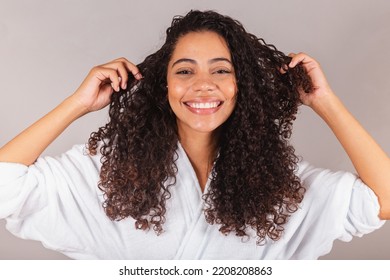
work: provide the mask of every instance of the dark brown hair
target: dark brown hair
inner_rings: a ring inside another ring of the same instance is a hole
[[[227,234],[232,231],[239,236],[247,236],[247,229],[252,227],[258,235],[258,245],[268,237],[274,240],[279,239],[289,216],[296,211],[303,197],[304,189],[295,173],[298,159],[288,141],[291,135],[293,122],[299,103],[299,89],[311,90],[310,80],[300,65],[281,75],[280,68],[289,63],[290,58],[262,40],[247,32],[238,21],[211,11],[190,11],[187,15],[174,17],[172,24],[166,31],[166,41],[160,49],[149,56],[138,66],[144,77],[139,83],[133,77],[129,81],[128,90],[113,94],[109,111],[110,121],[90,136],[88,147],[91,153],[95,153],[100,146],[102,161],[99,186],[105,195],[104,209],[110,218],[116,220],[132,217],[136,220],[136,227],[140,229],[152,228],[160,235],[166,212],[165,203],[170,197],[169,189],[175,186],[178,135],[175,116],[168,103],[166,86],[167,66],[176,44],[181,37],[191,32],[213,31],[224,38],[230,50],[236,75],[238,91],[236,106],[231,116],[222,126],[219,142],[219,153],[212,171],[210,187],[204,197],[206,203],[205,216],[208,223],[219,225],[222,233]]]

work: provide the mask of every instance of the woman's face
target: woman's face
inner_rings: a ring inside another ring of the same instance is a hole
[[[229,49],[224,39],[216,33],[205,31],[203,32],[195,32],[189,33],[179,39],[168,66],[167,76],[168,92],[168,97],[170,105],[177,118],[179,133],[185,132],[185,134],[196,132],[201,132],[208,133],[212,132],[227,120],[235,107],[237,88],[235,74]]]

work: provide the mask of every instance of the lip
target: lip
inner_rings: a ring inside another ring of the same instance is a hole
[[[208,98],[204,99],[198,99],[190,100],[183,102],[183,103],[188,110],[195,114],[204,115],[212,114],[217,112],[220,109],[224,102],[218,99],[215,99]]]

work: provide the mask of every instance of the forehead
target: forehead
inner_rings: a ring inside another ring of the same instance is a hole
[[[175,47],[174,51],[172,55],[172,60],[174,59],[186,57],[191,58],[209,58],[222,57],[231,58],[230,51],[224,38],[218,34],[214,32],[208,31],[204,31],[200,32],[192,32],[185,35],[180,38],[177,43]]]

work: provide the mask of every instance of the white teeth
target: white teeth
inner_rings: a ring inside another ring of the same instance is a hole
[[[188,102],[187,105],[193,108],[200,109],[204,109],[215,108],[219,106],[220,104],[220,102],[214,102],[198,103]]]

